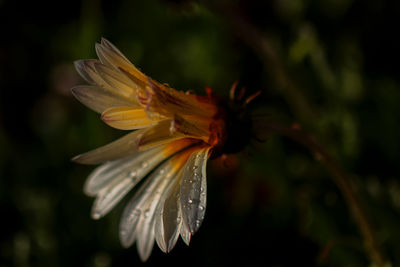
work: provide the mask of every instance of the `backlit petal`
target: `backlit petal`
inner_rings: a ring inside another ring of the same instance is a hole
[[[96,112],[101,113],[105,110],[112,107],[125,106],[138,106],[119,95],[115,94],[108,90],[98,86],[87,86],[83,85],[81,86],[77,86],[71,89],[74,96],[82,103]]]
[[[96,71],[108,85],[112,87],[116,91],[120,93],[120,94],[137,103],[136,92],[138,86],[129,79],[124,74],[119,71],[108,66],[104,65],[100,63],[94,63],[94,67]]]
[[[106,145],[85,153],[77,156],[72,159],[74,161],[83,164],[99,164],[108,161],[110,161],[124,157],[134,153],[137,151],[137,140],[147,129],[141,129],[136,131],[135,131],[128,134]]]
[[[101,43],[96,45],[96,50],[97,54],[102,62],[107,65],[112,66],[117,69],[123,69],[143,82],[146,82],[147,76],[145,75],[134,66],[117,48],[106,39],[102,38]]]

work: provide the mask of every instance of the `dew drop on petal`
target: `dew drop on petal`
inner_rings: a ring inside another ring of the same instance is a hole
[[[188,199],[188,203],[191,204],[193,203],[193,200],[192,199]]]
[[[137,173],[136,171],[130,171],[129,173],[129,177],[134,178],[136,177]]]
[[[148,217],[150,213],[149,209],[145,210],[144,215],[146,219]]]
[[[146,168],[148,165],[149,164],[145,161],[143,161],[141,165],[143,167],[141,168]]]
[[[93,219],[99,219],[101,217],[101,213],[98,211],[97,211],[93,213],[92,216]]]

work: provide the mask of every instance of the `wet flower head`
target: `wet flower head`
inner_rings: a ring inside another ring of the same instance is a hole
[[[192,236],[199,228],[204,218],[206,206],[206,163],[212,153],[219,154],[230,141],[227,135],[227,127],[232,124],[227,115],[226,106],[207,88],[207,96],[198,96],[187,92],[177,91],[148,77],[136,68],[116,47],[103,38],[101,43],[96,45],[96,50],[99,60],[82,60],[75,63],[77,71],[90,85],[83,85],[72,88],[73,95],[86,106],[101,114],[101,119],[110,126],[122,130],[135,130],[109,144],[78,156],[72,160],[84,164],[102,164],[89,175],[84,188],[87,195],[96,197],[92,210],[92,217],[98,219],[105,215],[138,184],[138,188],[124,209],[120,223],[120,238],[123,246],[128,247],[136,242],[139,254],[143,261],[149,257],[155,240],[162,251],[169,252],[175,245],[180,235],[187,245]]]

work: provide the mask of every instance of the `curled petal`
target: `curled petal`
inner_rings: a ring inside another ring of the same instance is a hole
[[[185,166],[184,172],[180,189],[180,197],[182,212],[182,217],[185,225],[192,235],[196,232],[200,226],[204,218],[206,206],[206,163],[208,158],[209,146],[193,153],[188,160]]]
[[[130,130],[143,128],[148,127],[155,124],[156,122],[149,119],[146,113],[142,108],[122,107],[116,107],[105,110],[102,115],[102,120],[106,123],[112,127],[123,130]]]

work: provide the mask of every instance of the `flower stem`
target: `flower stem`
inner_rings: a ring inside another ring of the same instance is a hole
[[[370,224],[361,205],[356,192],[351,186],[349,178],[339,164],[321,144],[319,144],[315,138],[299,129],[291,128],[274,124],[265,124],[261,127],[266,131],[273,132],[286,136],[300,143],[310,150],[322,164],[324,164],[329,171],[333,179],[339,188],[345,199],[350,211],[353,215],[359,229],[363,237],[365,248],[372,262],[373,262],[378,266],[384,266],[384,261]]]

